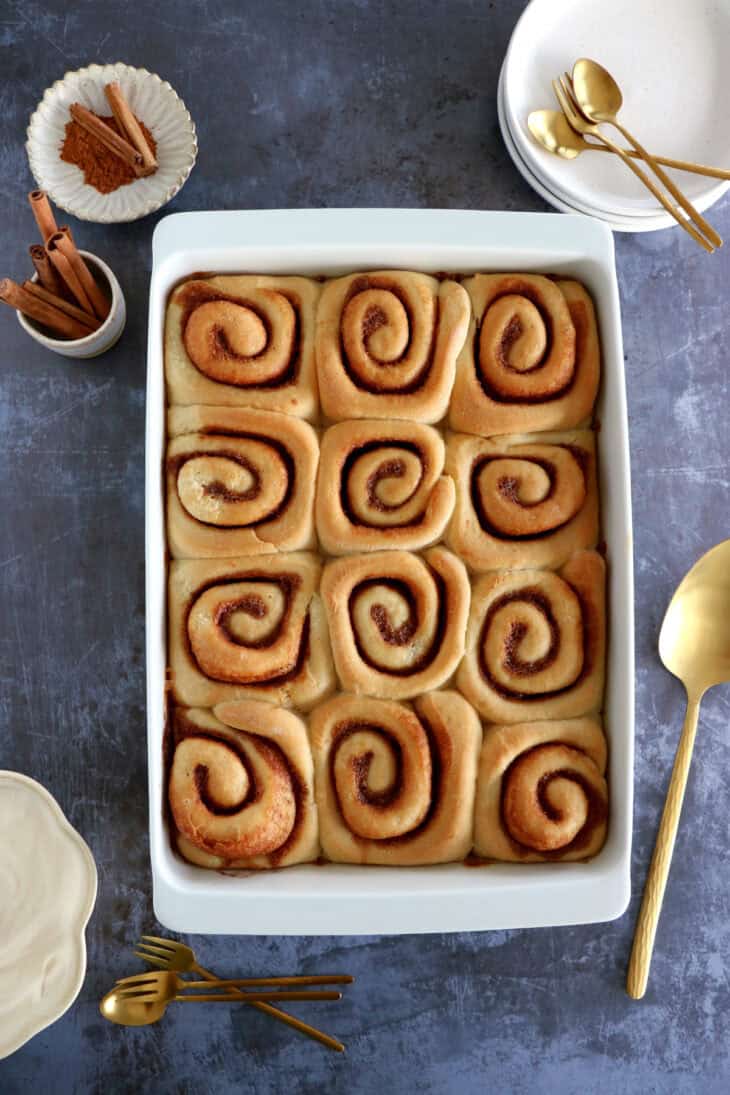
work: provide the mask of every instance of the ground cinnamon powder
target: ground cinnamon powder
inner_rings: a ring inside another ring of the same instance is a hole
[[[104,194],[109,193],[137,179],[133,169],[112,153],[99,141],[72,119],[66,124],[64,141],[61,150],[61,160],[79,167],[83,172],[85,182]],[[156,155],[157,145],[148,128],[138,119],[141,128],[153,154]],[[105,123],[121,136],[126,136],[120,130],[114,118],[97,115]]]

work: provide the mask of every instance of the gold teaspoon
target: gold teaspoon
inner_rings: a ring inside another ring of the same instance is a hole
[[[531,111],[526,122],[534,140],[549,152],[569,160],[574,159],[584,151],[614,152],[607,146],[587,141],[571,127],[562,112],[548,109]],[[656,162],[675,169],[714,178],[730,180],[730,170],[723,169],[667,157],[652,156]],[[639,153],[632,149],[625,149],[626,154],[634,159],[640,158]]]

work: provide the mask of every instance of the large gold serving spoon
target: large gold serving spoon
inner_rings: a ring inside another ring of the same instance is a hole
[[[548,151],[568,160],[572,160],[585,151],[614,152],[608,146],[587,140],[570,126],[563,112],[547,109],[531,111],[526,122],[531,134],[535,141]],[[658,163],[671,168],[718,179],[730,180],[730,170],[718,168],[692,162],[653,155],[653,159]],[[626,149],[626,154],[633,159],[640,159],[639,153],[632,149]]]
[[[597,62],[582,57],[575,63],[572,74],[572,88],[581,111],[591,122],[612,124],[633,147],[708,240],[716,247],[722,246],[722,239],[659,165],[656,160],[619,121],[617,116],[623,103],[621,90],[611,74]]]
[[[638,1000],[645,994],[655,937],[671,862],[691,760],[701,700],[706,690],[714,685],[730,681],[730,540],[726,540],[705,554],[691,569],[679,585],[668,607],[659,636],[659,652],[664,665],[684,684],[687,695],[687,710],[637,923],[627,979],[627,994]]]

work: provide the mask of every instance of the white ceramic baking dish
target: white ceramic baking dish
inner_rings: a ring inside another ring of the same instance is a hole
[[[394,210],[281,210],[174,214],[162,220],[154,233],[149,322],[146,442],[146,598],[150,840],[156,917],[170,929],[194,933],[355,934],[482,930],[600,922],[619,917],[628,904],[633,784],[633,586],[629,451],[620,314],[612,234],[604,224],[583,216],[496,212]],[[239,874],[206,871],[187,864],[172,851],[164,811],[163,737],[165,722],[166,637],[166,564],[162,467],[165,441],[165,400],[163,366],[163,329],[166,299],[177,281],[199,271],[326,275],[386,267],[433,271],[535,271],[577,277],[591,290],[597,307],[603,351],[603,376],[598,406],[602,526],[609,562],[609,647],[605,721],[610,745],[610,831],[604,850],[589,863],[391,868],[320,865]]]

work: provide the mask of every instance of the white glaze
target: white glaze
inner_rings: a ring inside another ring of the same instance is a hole
[[[82,984],[86,966],[84,930],[94,904],[97,882],[96,867],[88,847],[68,822],[54,799],[39,783],[17,773],[0,771],[0,986],[0,1059],[10,1054],[33,1035],[57,1019],[72,1004]]]

